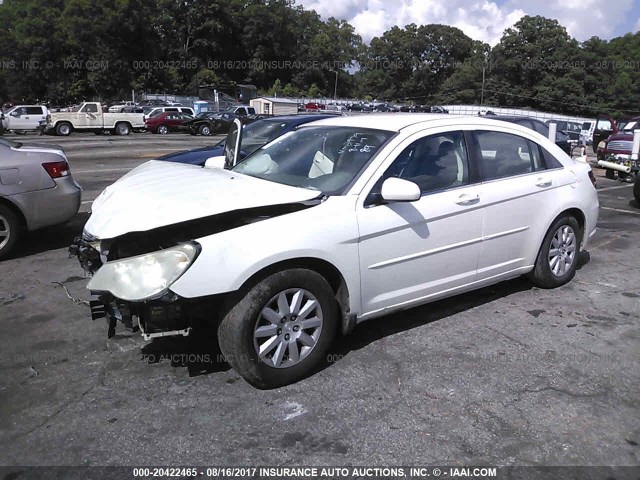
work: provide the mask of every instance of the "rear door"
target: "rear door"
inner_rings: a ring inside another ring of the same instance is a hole
[[[546,165],[541,148],[537,143],[523,136],[496,128],[492,130],[476,130],[474,137],[475,154],[480,168],[480,177],[483,186],[482,195],[485,211],[482,238],[482,250],[479,257],[478,270],[479,279],[488,278],[514,271],[529,264],[532,248],[537,250],[538,234],[541,230],[546,231],[548,219],[541,212],[553,211],[558,200],[555,190],[560,186],[556,169],[563,169],[562,165],[556,161]]]

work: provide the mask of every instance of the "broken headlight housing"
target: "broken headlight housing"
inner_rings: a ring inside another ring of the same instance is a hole
[[[128,301],[142,301],[154,298],[165,292],[189,267],[198,255],[200,248],[196,242],[190,242],[154,252],[105,263],[95,274],[87,285],[88,290],[109,292],[116,298]]]

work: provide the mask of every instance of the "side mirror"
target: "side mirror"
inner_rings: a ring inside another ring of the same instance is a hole
[[[204,166],[208,168],[219,168],[223,169],[225,166],[225,157],[223,156],[218,156],[214,157],[209,157],[205,162]]]
[[[421,192],[419,187],[416,183],[403,179],[392,177],[384,181],[381,188],[381,195],[383,200],[389,202],[412,202],[421,199]]]

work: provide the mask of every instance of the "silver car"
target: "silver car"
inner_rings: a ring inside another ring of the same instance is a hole
[[[66,222],[75,216],[79,209],[82,189],[73,179],[65,153],[59,146],[41,145],[28,145],[1,138],[0,143],[0,259],[10,253],[16,246],[21,234],[24,230],[31,231]]]

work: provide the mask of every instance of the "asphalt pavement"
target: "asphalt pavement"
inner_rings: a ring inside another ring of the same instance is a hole
[[[297,384],[270,391],[254,390],[221,360],[215,339],[205,337],[146,342],[138,335],[122,331],[108,340],[105,321],[91,322],[85,300],[89,298],[78,262],[67,258],[66,248],[86,220],[88,206],[69,224],[33,233],[14,257],[0,263],[0,465],[426,465],[430,464],[537,465],[640,465],[640,206],[633,199],[631,185],[608,180],[597,170],[601,207],[598,231],[573,282],[554,291],[532,288],[525,280],[515,280],[358,325],[354,333],[338,342],[320,372]],[[77,134],[67,138],[30,137],[21,139],[61,144],[67,151],[75,178],[85,187],[83,201],[90,202],[100,190],[133,167],[160,154],[213,143],[213,137],[138,135],[127,137],[98,137]]]

